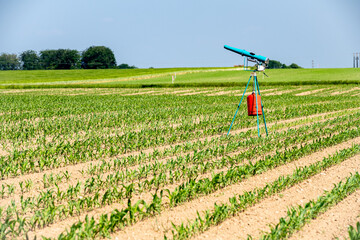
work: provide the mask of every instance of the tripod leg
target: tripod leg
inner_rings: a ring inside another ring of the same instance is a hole
[[[255,87],[255,93],[256,105],[257,121],[258,137],[260,137],[259,126],[259,122],[258,107],[258,103],[257,94],[257,90]],[[255,75],[254,77],[255,85],[257,85],[257,76]]]
[[[265,127],[266,133],[267,137],[268,136],[268,132],[266,123],[265,114],[264,110],[263,109],[262,98],[261,101],[261,105],[263,117]],[[258,90],[260,96],[261,96],[258,82],[256,80],[256,86]]]
[[[236,111],[234,117],[232,121],[229,129],[227,135],[229,135],[231,129],[234,122],[236,116],[241,104],[247,89],[250,82],[252,76],[250,76],[250,77],[247,84],[241,99]]]

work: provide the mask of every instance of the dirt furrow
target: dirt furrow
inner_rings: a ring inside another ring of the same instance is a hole
[[[165,234],[169,233],[171,229],[171,223],[180,224],[196,217],[197,211],[202,212],[213,207],[215,203],[219,204],[227,202],[229,198],[250,190],[263,187],[269,182],[276,180],[280,176],[290,174],[298,167],[310,165],[318,161],[320,161],[327,156],[335,153],[340,150],[350,147],[355,143],[360,144],[360,137],[323,150],[302,158],[294,162],[274,169],[257,176],[252,177],[238,184],[234,184],[209,195],[201,197],[177,207],[168,210],[164,212],[159,216],[147,220],[125,229],[122,231],[113,235],[113,237],[117,237],[120,239],[158,239]],[[143,235],[145,231],[147,235]]]
[[[116,208],[121,209],[127,207],[127,203],[115,203],[110,206],[106,206],[97,209],[91,210],[80,215],[57,222],[55,228],[59,230],[59,232],[54,232],[53,225],[49,226],[52,230],[55,235],[59,234],[66,228],[68,228],[74,223],[80,219],[83,221],[87,215],[92,216],[96,218],[99,218],[101,214],[105,213],[109,213]],[[132,197],[132,202],[136,202],[139,200],[145,200],[146,202],[150,202],[152,198],[153,190],[152,190],[138,194],[134,194],[133,199]],[[173,191],[177,187],[188,180],[186,179],[181,181],[161,187],[160,189],[167,189]],[[199,175],[198,180],[208,177],[211,177],[212,173],[207,173]],[[40,229],[36,231],[37,236],[41,236],[44,232],[48,232],[47,228],[45,229]],[[6,204],[10,204],[11,200],[15,199],[6,199]],[[168,199],[164,199],[163,202],[165,205],[168,204]],[[259,157],[252,161],[254,162],[258,161],[263,157]],[[31,237],[35,233],[30,233]],[[149,176],[148,180],[152,179]],[[19,199],[15,202],[18,203]],[[227,170],[225,168],[221,170]],[[137,184],[137,181],[133,183]],[[245,164],[242,163],[238,165]],[[101,191],[102,193],[105,191]]]
[[[269,231],[269,224],[277,224],[280,218],[286,216],[287,210],[290,206],[302,205],[311,200],[316,198],[324,193],[325,190],[331,190],[334,184],[336,184],[341,180],[356,172],[360,163],[360,157],[357,155],[303,182],[282,192],[282,193],[264,200],[261,203],[249,208],[248,210],[212,228],[208,231],[194,238],[197,239],[246,239],[249,233],[254,239],[258,239],[263,232]]]
[[[241,90],[230,90],[226,91],[216,91],[212,93],[206,94],[206,96],[213,96],[228,95],[232,95],[236,93],[240,93],[243,91]],[[270,91],[268,90],[262,90],[265,91]],[[269,89],[272,90],[274,89]]]
[[[40,191],[45,191],[49,189],[54,189],[53,185],[47,188],[43,188],[43,183],[42,179],[39,179],[35,182],[33,182],[33,189],[30,191],[25,193],[21,193],[21,191],[18,187],[11,196],[7,196],[0,200],[0,206],[6,206],[10,204],[14,201],[16,204],[20,204],[20,198],[36,197]],[[66,191],[70,185],[75,185],[79,182],[84,183],[88,179],[92,177],[87,175],[85,176],[78,171],[76,174],[71,176],[70,180],[63,182],[56,183],[60,191]],[[126,168],[127,171],[131,171],[136,169],[142,166],[152,164],[156,162],[165,164],[168,160],[175,159],[180,156],[184,156],[188,154],[193,157],[193,153],[189,152],[184,152],[175,156],[167,157],[160,159],[154,160],[144,163],[136,165]],[[213,172],[204,173],[197,179],[202,179],[207,177],[211,177],[212,174],[227,170],[229,168],[225,167],[224,168],[213,170]],[[258,161],[263,158],[262,156],[260,157],[256,157],[252,159],[248,159],[243,162],[237,164],[232,166],[237,166],[242,165],[250,161],[254,163]],[[249,150],[249,148],[242,149],[232,152],[228,153],[227,156],[233,157],[238,154],[240,154],[245,151]],[[118,169],[120,170],[104,172],[101,178],[104,179],[109,175],[125,169]],[[204,162],[216,161],[221,160],[222,156],[215,156],[215,157],[204,160]],[[151,175],[146,178],[139,180],[142,182],[146,180],[150,180],[154,177]],[[268,155],[274,155],[275,151],[265,153]],[[195,164],[188,164],[186,168],[191,168]],[[299,146],[298,144],[288,146],[288,148]],[[186,179],[176,184],[177,186],[188,179]],[[283,151],[284,148],[276,150],[279,151]],[[135,184],[138,180],[134,182]]]
[[[360,90],[360,88],[359,87],[355,87],[352,89],[340,91],[332,92],[331,95],[337,95],[349,93],[357,90]]]
[[[355,143],[360,143],[360,137],[354,139],[323,150],[323,151],[314,153],[297,161],[264,173],[264,174],[250,178],[238,184],[234,184],[207,196],[201,197],[172,209],[167,210],[159,216],[138,223],[131,227],[127,228],[123,231],[116,234],[113,236],[120,236],[120,239],[131,237],[131,235],[137,232],[140,232],[139,239],[142,233],[141,229],[143,229],[157,237],[161,237],[165,233],[171,228],[171,221],[178,224],[187,219],[194,217],[196,217],[196,211],[202,211],[207,209],[215,204],[213,203],[225,202],[235,194],[240,194],[245,191],[248,191],[256,187],[260,187],[268,182],[273,181],[281,175],[291,173],[296,167],[308,165],[321,160],[330,154],[332,154],[339,150],[350,147]],[[55,237],[59,234],[66,228],[68,228],[74,223],[80,219],[84,219],[86,215],[93,216],[97,218],[104,213],[109,213],[117,207],[125,207],[126,203],[108,206],[89,212],[78,217],[69,218],[63,221],[56,223],[56,227],[50,225],[48,228],[37,230],[35,235],[42,236],[40,235]],[[151,200],[151,192],[143,193],[134,200],[142,199],[148,202]],[[175,189],[180,183],[165,187],[171,190]]]
[[[339,236],[339,239],[344,239],[348,237],[348,226],[351,225],[355,227],[356,223],[360,221],[360,189],[346,198],[338,204],[327,211],[309,223],[302,229],[291,237],[290,240],[294,240],[309,239],[315,240],[328,239],[335,239]]]
[[[7,184],[15,184],[13,185],[18,186],[20,182],[23,182],[29,179],[33,180],[33,190],[29,193],[24,195],[25,197],[32,196],[37,193],[38,190],[43,190],[43,178],[44,174],[54,174],[54,175],[63,173],[67,171],[71,177],[70,180],[63,183],[59,183],[58,186],[62,189],[70,184],[75,184],[79,181],[89,178],[80,173],[82,170],[86,170],[91,164],[94,165],[101,164],[102,160],[90,161],[92,162],[83,163],[71,166],[71,165],[57,169],[53,169],[47,170],[43,172],[20,176],[16,178],[12,178],[1,181],[0,180],[0,184],[6,185]],[[162,159],[158,159],[157,161],[163,162],[175,157],[169,156],[171,157],[166,157]],[[11,200],[15,200],[12,198],[1,200],[1,204],[6,204]],[[312,123],[301,124],[290,128],[297,128],[300,126],[304,126]],[[134,169],[138,167],[143,164],[139,164],[130,167],[130,169]],[[124,157],[134,154],[129,152],[129,154],[125,154],[119,157]],[[20,189],[17,187],[15,193],[20,195]],[[232,153],[230,156],[234,154],[239,153],[244,150],[240,150]],[[136,152],[135,155],[140,154],[139,152]],[[105,161],[111,161],[112,158]],[[188,152],[181,154],[184,155],[188,153]],[[156,162],[155,161],[153,161],[147,163]],[[333,119],[332,117],[328,119]]]
[[[17,204],[20,204],[20,198],[36,197],[40,191],[45,191],[49,189],[54,189],[54,185],[47,188],[43,188],[39,187],[27,193],[21,194],[20,189],[15,190],[14,195],[0,200],[0,206],[7,206],[14,202]],[[276,154],[276,152],[282,152],[285,150],[285,146],[274,151],[265,152],[260,156],[256,155],[239,163],[232,165],[234,167],[243,165],[252,162],[253,164],[263,159],[265,155],[268,156],[272,156]],[[65,182],[58,183],[57,185],[60,191],[66,191],[70,184],[74,186],[79,182],[83,183],[93,176],[83,176],[80,178],[72,178]],[[227,171],[228,170],[228,166],[221,168],[217,168],[202,174],[198,176],[198,180],[206,178],[210,178],[214,174]],[[183,153],[183,154],[171,157],[167,157],[162,159],[154,160],[146,163],[147,165],[157,162],[165,164],[168,160],[174,159],[179,156],[184,156],[189,153]],[[232,152],[227,153],[226,156],[233,157],[242,153],[249,150],[249,148],[242,148],[242,149]],[[223,156],[220,156],[215,156],[212,158],[205,159],[203,162],[210,162],[222,160]],[[120,169],[120,170],[105,172],[102,174],[101,179],[105,179],[111,174],[112,174],[125,169]],[[150,174],[147,178],[143,178],[139,180],[132,180],[133,183],[143,182],[146,180],[150,181],[154,176]],[[301,144],[294,144],[287,146],[288,150],[294,147],[299,147],[303,144],[309,144],[314,140],[310,140]],[[136,169],[146,164],[139,164],[126,168],[126,170],[131,171]],[[173,189],[189,179],[183,179],[171,186],[169,189]],[[37,181],[34,186],[39,186],[43,185],[42,181]],[[189,164],[185,167],[190,168],[197,165],[195,164]],[[98,193],[104,193],[106,190],[102,190]],[[336,132],[331,133],[334,135],[339,134]],[[130,182],[122,182],[125,184],[130,184]],[[169,174],[167,171],[166,174],[169,178]],[[329,135],[325,135],[322,137],[326,137]],[[190,153],[190,157],[194,154]]]
[[[139,92],[126,94],[122,94],[122,96],[127,96],[142,95],[154,93],[159,93],[159,91],[145,91],[143,92]]]
[[[0,181],[0,184],[13,184],[18,185],[18,183],[24,181],[28,179],[37,180],[42,180],[44,174],[51,174],[49,173],[58,174],[67,171],[72,175],[79,175],[79,170],[86,169],[91,165],[101,164],[104,159],[96,160],[58,168],[56,169],[52,169],[46,170],[42,172],[28,174],[6,179]],[[159,151],[164,151],[164,150],[186,142],[179,142],[174,144],[161,146],[155,148],[151,148],[132,152],[116,156],[111,158],[105,159],[105,161],[111,161],[112,159],[130,156],[131,155],[138,155],[142,153],[146,154],[150,154],[156,150]],[[297,118],[286,120],[280,121],[276,123],[271,123],[267,125],[270,126],[277,124],[284,124],[304,120],[302,119],[306,119],[303,117]],[[311,115],[307,118],[314,118],[321,117],[332,114],[335,114],[339,112],[343,112],[345,110],[340,110],[342,111],[337,111],[319,114]],[[251,128],[246,128],[232,131],[230,134],[234,135],[239,133],[244,132],[255,129],[257,127],[249,127]],[[203,138],[197,139],[201,141],[210,140],[213,138],[222,136],[222,134],[217,134],[219,135],[215,135]],[[300,124],[300,126],[308,125],[308,123]],[[194,142],[197,140],[187,141],[190,142]],[[293,129],[294,127],[288,127]],[[355,109],[360,109],[360,108],[355,108]],[[333,117],[328,119],[333,119]]]
[[[8,205],[13,201],[19,203],[21,197],[25,198],[30,197],[34,197],[38,195],[39,191],[44,191],[48,189],[53,189],[54,187],[52,184],[50,187],[44,188],[42,179],[37,179],[33,184],[33,190],[22,194],[20,189],[17,187],[12,196],[5,197],[4,199],[0,200],[0,206],[4,206]],[[57,183],[59,190],[63,191],[67,189],[70,184],[75,185],[79,182],[84,182],[93,176],[90,176],[81,174],[81,171],[86,171],[86,169],[83,169],[76,172],[71,172],[71,178],[64,182],[64,181]],[[152,164],[156,162],[165,164],[168,160],[175,159],[178,157],[188,155],[188,153],[191,157],[194,153],[188,151],[180,153],[176,156],[171,156],[149,161],[148,162],[135,165],[126,168],[126,170],[131,171],[136,169],[146,164],[147,165]],[[211,172],[202,174],[200,178],[211,177],[212,174],[227,170],[227,166],[223,168],[214,170]],[[233,157],[246,151],[250,148],[241,148],[235,151],[227,153],[226,156]],[[263,157],[255,157],[252,159],[248,159],[241,163],[236,164],[235,166],[243,165],[249,161],[254,162],[259,161]],[[124,170],[124,168],[114,171],[103,172],[102,179],[105,179],[108,175],[113,174],[118,171]],[[220,159],[224,156],[218,156],[205,160],[206,162],[222,160]],[[298,147],[301,145],[299,144],[288,145],[287,148]],[[290,128],[297,128],[305,125],[309,125],[309,123],[303,125],[299,125]],[[274,155],[275,151],[265,153],[268,155]],[[195,164],[190,164],[186,166],[190,168]],[[278,149],[276,150],[282,152],[285,148]],[[152,176],[148,176],[147,180],[151,180]],[[310,140],[306,143],[310,143],[314,140]],[[337,132],[333,132],[332,135],[337,134]],[[142,182],[146,179],[141,179]],[[282,130],[276,130],[279,132]],[[283,141],[280,138],[279,141]]]
[[[179,96],[187,96],[201,94],[212,92],[214,91],[197,91],[193,92],[180,94],[177,95]]]
[[[330,89],[328,88],[321,88],[323,89],[319,89],[308,91],[303,92],[296,94],[294,95],[296,96],[304,96],[309,95],[320,92],[326,90]]]
[[[278,91],[273,92],[269,93],[262,94],[260,95],[269,96],[273,96],[285,94],[290,93],[298,90],[296,89],[291,89],[293,90]]]
[[[0,143],[0,157],[8,156],[9,154],[9,152],[5,150],[4,149],[2,145]]]

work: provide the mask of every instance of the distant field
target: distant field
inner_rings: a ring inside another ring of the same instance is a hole
[[[233,239],[331,239],[337,237],[344,239],[348,234],[348,226],[359,222],[360,174],[360,85],[360,71],[355,69],[328,69],[268,70],[269,78],[258,75],[268,132],[267,137],[262,115],[259,120],[261,137],[257,137],[257,117],[248,117],[246,101],[241,106],[228,137],[227,133],[250,73],[238,68],[174,68],[167,69],[102,70],[38,71],[0,71],[0,88],[30,88],[28,89],[0,89],[0,239],[109,239]],[[174,85],[170,77],[177,75]],[[253,90],[250,85],[247,95]]]
[[[248,79],[250,73],[239,68],[166,68],[162,69],[134,69],[122,70],[118,69],[96,70],[52,70],[30,71],[0,71],[0,88],[25,88],[72,87],[170,87],[193,86],[230,86],[243,85]],[[259,80],[264,85],[280,85],[287,84],[298,85],[343,83],[360,84],[360,71],[357,69],[348,69],[281,69],[267,70],[268,78],[260,74]],[[172,76],[176,74],[176,79],[174,84],[172,84]]]
[[[186,71],[202,71],[210,69],[215,70],[219,68],[159,68],[157,69],[92,69],[86,70],[82,69],[72,70],[45,70],[25,71],[27,70],[19,71],[0,71],[0,84],[33,84],[31,83],[43,84],[59,82],[75,82],[79,81],[82,82],[92,80],[104,80],[104,79],[117,81],[130,78],[137,77],[142,77],[146,76],[151,77],[158,77],[163,75],[167,75],[172,73]]]

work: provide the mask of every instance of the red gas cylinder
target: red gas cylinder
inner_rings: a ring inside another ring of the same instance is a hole
[[[255,93],[253,93],[247,97],[248,115],[249,116],[256,116],[256,100]],[[259,95],[257,95],[257,101],[258,111],[258,115],[262,115],[261,102],[261,96]]]

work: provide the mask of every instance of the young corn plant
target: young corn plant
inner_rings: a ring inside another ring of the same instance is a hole
[[[65,232],[60,234],[58,238],[60,240],[74,239],[78,239],[87,238],[92,239],[100,237],[109,237],[110,233],[123,228],[143,219],[154,215],[160,212],[161,208],[162,198],[162,192],[160,192],[160,195],[154,194],[152,202],[148,205],[144,200],[140,200],[134,204],[130,204],[128,200],[127,208],[120,210],[115,209],[111,214],[105,214],[101,215],[98,222],[93,218],[86,217],[84,222],[80,221],[72,225],[70,229]],[[51,239],[45,238],[43,238],[49,240]]]
[[[350,225],[348,229],[349,239],[352,240],[359,240],[360,238],[360,222],[357,222],[355,227]]]
[[[325,193],[317,199],[309,202],[302,206],[293,207],[288,210],[287,215],[279,220],[279,223],[272,227],[269,233],[262,235],[260,239],[285,239],[291,235],[291,234],[300,229],[306,224],[323,212],[324,212],[332,206],[338,203],[344,199],[344,198],[360,188],[360,176],[357,171],[355,174],[349,177],[345,180],[334,186],[334,188],[330,191]]]
[[[265,198],[277,194],[286,189],[293,186],[326,169],[339,163],[360,152],[360,145],[355,145],[350,148],[345,149],[333,155],[311,165],[296,169],[291,175],[285,176],[281,176],[273,182],[265,185],[265,187],[246,192],[244,194],[230,198],[228,203],[220,205],[215,204],[213,210],[207,210],[202,217],[198,211],[196,218],[186,224],[183,223],[179,225],[173,224],[172,234],[173,239],[187,239],[198,233],[204,232],[212,226],[216,225],[222,222],[226,219],[235,215],[236,213],[241,212]]]
[[[301,157],[316,151],[325,147],[331,146],[335,144],[360,135],[360,131],[357,129],[344,132],[337,135],[314,141],[314,143],[303,146],[282,152],[279,153],[273,156],[269,156],[253,164],[251,163],[231,168],[227,171],[216,174],[211,178],[205,178],[198,181],[192,179],[176,188],[169,196],[171,206],[175,206],[182,202],[190,200],[201,194],[208,194],[218,189],[220,189],[230,184],[241,181],[247,177],[256,175],[268,170],[296,160]]]

